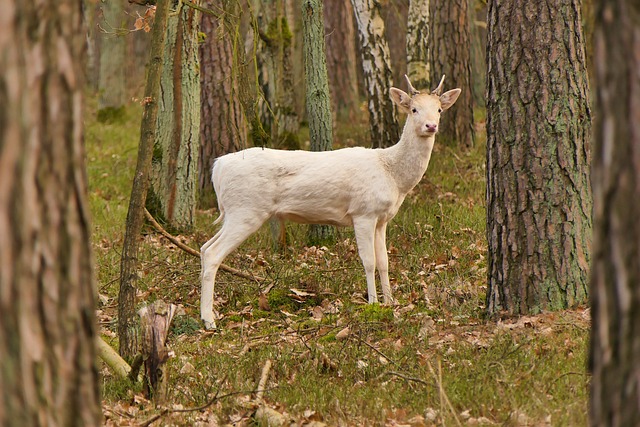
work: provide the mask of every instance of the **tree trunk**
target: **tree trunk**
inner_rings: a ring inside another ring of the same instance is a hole
[[[306,94],[311,146],[311,151],[326,151],[332,149],[332,128],[331,105],[325,52],[324,37],[323,13],[321,0],[305,0],[302,8],[303,28],[304,64],[306,79]],[[335,228],[325,225],[310,225],[308,236],[309,244],[321,245],[335,236]]]
[[[429,38],[429,0],[410,0],[409,5],[408,17],[406,50],[407,58],[407,75],[413,84],[418,90],[423,89],[428,89],[431,81],[430,65]]]
[[[399,131],[396,108],[389,96],[389,90],[393,83],[388,44],[387,44],[384,33],[384,22],[380,14],[378,1],[370,0],[352,0],[357,25],[368,104],[371,141],[373,147],[387,147],[399,142]]]
[[[329,86],[331,93],[332,106],[334,113],[339,116],[345,116],[353,121],[358,111],[359,97],[357,80],[355,34],[353,12],[351,4],[343,0],[326,0],[323,5],[324,15],[324,29],[325,33],[327,70],[330,82]]]
[[[118,321],[119,353],[130,362],[136,354],[138,346],[138,338],[137,321],[135,309],[136,297],[136,287],[138,268],[138,241],[143,225],[145,204],[150,178],[150,174],[154,144],[156,137],[156,126],[158,115],[160,87],[160,79],[162,72],[163,57],[169,8],[171,0],[158,0],[152,33],[149,67],[145,92],[144,110],[141,124],[140,139],[136,169],[127,216],[125,233],[121,258],[121,266],[118,308]]]
[[[489,251],[487,309],[490,314],[501,312],[520,314],[567,308],[586,303],[591,229],[591,197],[588,168],[591,122],[585,61],[578,0],[567,1],[549,0],[534,2],[523,0],[511,0],[497,5],[495,1],[490,2],[488,12],[487,147],[487,234]]]
[[[98,119],[102,121],[110,121],[119,119],[122,115],[124,110],[126,75],[125,77],[125,64],[126,42],[123,31],[125,19],[123,0],[112,0],[101,3],[102,17],[98,22],[102,29],[100,33],[101,37],[99,75]]]
[[[261,41],[259,50],[256,54],[259,68],[259,81],[264,97],[261,122],[269,129],[269,141],[254,141],[255,145],[267,144],[275,148],[296,149],[300,148],[298,136],[299,120],[296,111],[293,88],[294,84],[292,57],[293,53],[292,46],[293,37],[284,0],[273,0],[265,2],[256,2],[256,8],[259,12],[258,33]]]
[[[188,230],[193,226],[194,217],[197,201],[199,140],[200,130],[200,83],[197,39],[198,35],[199,11],[183,5],[178,12],[169,16],[166,36],[160,98],[161,107],[159,111],[157,125],[157,136],[154,148],[151,185],[147,203],[148,208],[151,213],[177,229]]]
[[[61,0],[36,5],[32,2],[3,1],[0,32],[0,170],[0,425],[21,426],[56,425],[100,426],[100,383],[96,360],[95,283],[93,273],[83,135],[83,107],[85,44],[81,1]]]
[[[473,105],[471,76],[470,37],[468,4],[469,0],[430,0],[431,19],[433,23],[430,40],[431,60],[432,85],[435,86],[443,74],[447,76],[448,86],[462,88],[462,92],[456,103],[456,108],[447,112],[448,118],[441,123],[438,140],[443,143],[451,145],[472,146],[474,138],[473,129]],[[509,36],[508,42],[516,42]]]
[[[618,0],[601,0],[596,2],[597,7],[594,43],[596,105],[592,175],[594,202],[594,236],[591,281],[592,322],[590,367],[591,371],[590,426],[640,426],[640,334],[638,328],[640,322],[640,222],[640,96],[640,4]]]
[[[200,57],[201,107],[202,117],[200,129],[199,184],[200,192],[212,194],[213,189],[211,182],[211,173],[214,159],[222,155],[240,150],[247,147],[246,125],[238,91],[238,71],[235,67],[235,57],[233,41],[229,33],[228,23],[209,14],[203,13],[201,19],[201,31],[206,35],[206,39],[200,46]],[[207,3],[207,7],[226,11],[225,16],[233,15],[238,12],[222,0],[212,0]]]

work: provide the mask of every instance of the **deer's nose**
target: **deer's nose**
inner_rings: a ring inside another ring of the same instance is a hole
[[[436,132],[438,128],[438,125],[436,124],[425,124],[425,127],[428,132]]]

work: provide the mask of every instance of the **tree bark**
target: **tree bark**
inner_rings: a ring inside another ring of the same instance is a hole
[[[534,2],[523,0],[489,1],[488,18],[487,140],[487,204],[488,276],[487,310],[491,314],[502,312],[520,314],[567,308],[586,303],[587,296],[592,207],[588,168],[591,127],[588,89],[580,15],[579,0],[549,0]]]
[[[303,28],[304,64],[306,79],[306,94],[311,146],[311,151],[324,151],[331,150],[333,140],[332,131],[331,104],[326,61],[324,39],[323,13],[321,0],[304,0],[302,8]],[[333,238],[335,234],[334,228],[326,225],[310,225],[308,235],[309,244],[321,244]]]
[[[292,49],[293,35],[290,25],[287,4],[284,0],[276,0],[265,2],[253,0],[258,11],[258,35],[261,41],[259,45],[260,49],[256,53],[259,71],[258,77],[264,98],[261,121],[269,131],[268,141],[254,139],[254,145],[269,145],[275,148],[298,149],[299,145],[298,133],[299,127],[299,120],[297,115],[293,89],[294,85],[292,57],[293,53]]]
[[[100,34],[101,39],[100,52],[99,77],[98,119],[102,121],[110,121],[119,118],[123,113],[125,98],[125,89],[126,85],[125,66],[126,40],[123,32],[125,17],[123,5],[123,0],[113,0],[101,3],[102,18],[99,23],[102,30]]]
[[[32,2],[3,1],[0,19],[0,352],[0,425],[23,426],[54,425],[98,426],[101,420],[99,375],[96,363],[95,283],[93,273],[83,135],[83,105],[85,46],[81,1],[62,0],[37,4]]]
[[[451,87],[461,87],[462,91],[455,108],[447,112],[447,120],[442,121],[439,132],[438,140],[444,144],[471,147],[474,139],[473,128],[473,100],[472,96],[470,36],[468,4],[469,0],[430,0],[430,7],[431,20],[433,24],[430,38],[432,84],[434,87],[444,73],[447,77],[447,84]]]
[[[223,18],[218,18],[204,12],[201,18],[201,31],[206,35],[206,39],[200,46],[200,57],[201,107],[202,117],[200,129],[199,182],[199,189],[205,193],[214,191],[211,182],[211,173],[214,159],[222,155],[240,150],[247,147],[246,125],[239,97],[237,76],[239,70],[235,69],[235,57],[233,41]],[[223,10],[227,13],[232,14],[236,13],[224,0],[212,0],[207,3],[207,7]],[[242,49],[236,45],[236,49]]]
[[[384,33],[384,22],[380,14],[379,3],[373,0],[351,0],[357,24],[364,76],[368,102],[370,134],[373,147],[387,147],[399,142],[399,130],[396,108],[389,96],[389,89],[393,84],[388,45]]]
[[[145,204],[149,186],[152,158],[157,129],[156,126],[158,115],[160,88],[160,79],[162,72],[164,47],[165,43],[168,13],[171,0],[158,0],[152,35],[149,66],[145,91],[143,119],[141,123],[140,140],[136,169],[127,216],[125,233],[121,258],[121,266],[118,311],[118,321],[119,351],[121,356],[130,362],[136,354],[138,346],[138,336],[137,319],[135,310],[138,261],[138,240],[143,226]]]
[[[197,39],[198,35],[199,12],[195,9],[175,3],[181,9],[170,15],[168,21],[160,89],[160,107],[157,123],[157,136],[154,146],[150,192],[147,201],[147,207],[154,216],[161,219],[176,229],[189,230],[193,225],[197,198],[198,176],[198,157],[200,146],[200,83]]]
[[[640,332],[640,265],[638,261],[640,254],[640,119],[640,4],[621,0],[601,0],[596,2],[594,53],[596,108],[594,128],[594,154],[592,168],[592,177],[594,200],[594,235],[591,280],[592,323],[590,357],[591,381],[590,426],[635,426],[640,425]]]
[[[430,4],[430,0],[410,0],[409,5],[408,17],[406,50],[407,56],[407,75],[413,84],[418,90],[423,89],[428,89],[431,81],[430,64],[429,38],[430,34],[429,12]]]
[[[356,50],[355,42],[356,38],[355,34],[353,12],[351,4],[343,0],[325,0],[323,5],[324,15],[324,29],[325,33],[327,70],[330,82],[329,86],[334,114],[341,116],[346,116],[353,121],[358,112],[359,96],[358,90]]]

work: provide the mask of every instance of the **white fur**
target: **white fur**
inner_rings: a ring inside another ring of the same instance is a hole
[[[430,94],[419,94],[410,86],[413,97],[395,87],[391,89],[391,98],[408,117],[400,141],[394,146],[383,149],[349,148],[326,152],[287,151],[259,148],[252,148],[220,157],[214,163],[212,179],[218,200],[220,216],[215,223],[224,221],[218,233],[201,247],[202,275],[201,316],[208,330],[215,328],[213,309],[214,284],[217,271],[226,256],[235,249],[271,217],[303,223],[314,223],[353,226],[360,255],[365,269],[369,302],[378,302],[375,284],[375,268],[379,272],[384,303],[393,302],[389,283],[386,241],[386,226],[397,213],[406,195],[421,179],[427,168],[433,147],[441,110],[449,108],[459,96],[460,89],[454,89],[438,97],[440,87]]]

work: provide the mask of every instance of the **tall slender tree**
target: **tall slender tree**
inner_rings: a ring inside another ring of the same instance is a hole
[[[140,141],[138,152],[136,168],[127,215],[125,233],[121,258],[120,284],[118,302],[118,322],[119,354],[131,361],[138,351],[139,333],[135,308],[136,302],[136,286],[138,275],[138,261],[139,239],[144,219],[144,211],[150,180],[150,173],[155,140],[157,131],[156,127],[159,105],[160,83],[163,65],[163,55],[166,36],[167,21],[171,0],[157,0],[150,52],[150,63],[145,90],[145,102],[140,131]]]
[[[198,156],[200,148],[200,84],[198,43],[199,13],[196,9],[188,7],[181,2],[175,1],[174,6],[179,8],[169,15],[163,58],[164,64],[162,70],[160,100],[161,106],[158,115],[156,137],[153,155],[151,187],[147,199],[149,210],[172,226],[181,229],[188,229],[193,226],[197,197],[198,175]]]
[[[3,1],[0,34],[0,382],[0,426],[100,426],[100,384],[96,360],[95,284],[93,274],[83,137],[83,105],[85,45],[81,0],[62,0],[55,2]]]
[[[443,122],[442,126],[439,132],[439,141],[449,144],[459,144],[463,146],[472,146],[474,137],[473,128],[473,106],[471,72],[471,41],[469,23],[469,0],[430,0],[430,18],[432,23],[430,35],[431,71],[433,77],[438,80],[442,74],[447,75],[447,80],[451,86],[464,88],[457,102],[456,108],[452,110],[447,120]]]
[[[123,0],[113,0],[99,3],[102,17],[99,21],[101,39],[100,48],[99,75],[98,119],[102,121],[108,121],[116,119],[122,115],[124,110],[126,81],[125,69],[126,47],[126,40],[124,36],[124,25],[125,17]]]
[[[324,151],[331,150],[333,140],[332,129],[331,105],[325,51],[322,0],[304,0],[302,10],[303,23],[304,63],[307,90],[306,94],[311,146],[311,151]],[[319,244],[334,237],[334,228],[326,225],[312,225],[309,229],[309,240],[311,244]]]
[[[431,80],[430,70],[429,27],[430,0],[410,0],[408,12],[407,37],[406,47],[407,59],[407,75],[415,87],[420,88],[428,88]]]
[[[580,13],[580,0],[544,0],[533,2],[522,0],[493,0],[488,4],[487,153],[487,201],[488,281],[487,308],[489,312],[530,313],[576,306],[587,301],[591,227],[591,195],[588,166],[591,130],[588,87]]]
[[[384,22],[381,16],[379,2],[372,0],[352,0],[353,7],[357,25],[361,56],[368,102],[370,134],[373,147],[387,147],[399,142],[399,128],[396,108],[388,94],[393,82],[389,50],[384,31]]]
[[[594,40],[596,103],[592,173],[594,201],[594,235],[591,283],[592,321],[590,365],[591,369],[590,426],[640,426],[640,370],[640,319],[640,225],[638,221],[640,214],[640,72],[640,3],[623,0],[600,0],[595,2],[597,8]]]

